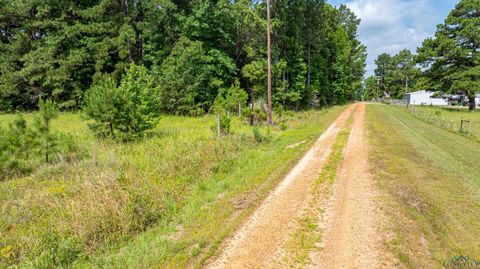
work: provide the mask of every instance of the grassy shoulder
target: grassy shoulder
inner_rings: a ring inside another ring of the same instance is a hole
[[[480,141],[480,113],[478,110],[472,111],[468,111],[468,109],[463,107],[445,107],[423,106],[412,106],[407,110],[414,116],[436,126],[456,133],[460,133],[468,137],[474,138]]]
[[[222,239],[233,231],[277,182],[283,177],[324,129],[335,119],[344,108],[336,107],[327,110],[294,114],[287,121],[289,128],[284,131],[262,127],[261,132],[266,136],[269,132],[271,137],[268,142],[258,143],[252,138],[252,129],[238,120],[233,121],[233,134],[221,139],[216,139],[209,127],[215,123],[215,117],[198,118],[164,117],[148,138],[138,142],[123,144],[105,140],[97,140],[89,133],[86,123],[76,114],[63,114],[53,124],[57,130],[73,134],[84,149],[88,149],[89,157],[73,163],[61,163],[38,167],[32,175],[0,182],[0,206],[2,213],[0,220],[0,266],[15,265],[40,268],[63,267],[89,268],[94,267],[124,268],[143,267],[182,267],[187,265],[199,265],[211,255]],[[3,124],[13,118],[9,115],[0,115]]]
[[[386,195],[385,202],[391,222],[392,237],[388,239],[387,245],[406,268],[441,268],[443,263],[460,254],[479,259],[480,255],[480,246],[477,241],[480,235],[480,172],[477,168],[480,158],[480,144],[464,137],[431,125],[414,117],[404,110],[397,107],[371,104],[367,106],[368,132],[369,142],[372,146],[371,155],[371,162],[376,180]]]
[[[318,224],[321,222],[321,216],[325,208],[324,204],[326,200],[333,192],[332,186],[337,176],[338,169],[344,156],[344,150],[347,145],[352,125],[353,117],[350,117],[336,138],[332,151],[327,160],[319,175],[315,180],[312,187],[311,198],[308,203],[301,216],[297,221],[295,228],[286,244],[284,258],[279,262],[278,267],[287,268],[304,268],[311,264],[311,259],[310,254],[318,249],[318,247],[322,240],[322,231]]]

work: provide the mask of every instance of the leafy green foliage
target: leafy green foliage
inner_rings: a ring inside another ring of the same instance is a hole
[[[376,98],[377,87],[377,83],[374,75],[370,75],[372,76],[367,77],[364,82],[363,97],[364,100],[372,100]]]
[[[254,140],[258,143],[262,143],[267,142],[271,140],[270,129],[267,129],[267,131],[265,135],[258,126],[254,126],[252,129],[253,135]]]
[[[164,0],[138,0],[40,1],[36,0],[14,1],[2,1],[0,5],[0,53],[3,63],[0,67],[0,110],[35,109],[40,98],[48,98],[56,101],[61,109],[77,109],[85,106],[87,91],[91,88],[98,88],[104,74],[109,75],[113,81],[108,83],[119,85],[130,64],[142,65],[155,74],[153,84],[160,87],[161,110],[167,114],[198,115],[209,111],[221,90],[239,81],[239,87],[247,91],[249,103],[266,97],[266,51],[265,40],[266,18],[265,3],[251,0],[227,1],[200,0],[196,1]],[[357,29],[360,21],[345,5],[336,8],[322,0],[279,1],[272,4],[273,106],[283,106],[287,109],[299,109],[329,105],[350,100],[360,88],[365,67],[366,49],[357,39]]]
[[[381,78],[378,85],[378,97],[381,98],[388,96],[397,99],[401,99],[406,92],[412,89],[418,89],[419,84],[420,70],[416,65],[414,55],[408,50],[404,49],[394,56],[384,53],[378,56],[375,62],[377,66],[375,70],[375,76],[380,76]],[[369,83],[368,88],[370,98],[376,98],[376,88],[374,94],[371,90],[373,89],[373,82],[378,83],[373,76],[370,80],[364,83]]]
[[[87,93],[85,103],[84,111],[87,117],[96,121],[89,126],[95,133],[101,136],[117,137],[125,139],[140,136],[147,130],[152,129],[156,125],[159,115],[159,102],[157,90],[153,84],[153,79],[145,67],[132,64],[129,70],[124,76],[118,88],[110,76],[103,76],[98,83],[91,88]]]
[[[226,94],[225,103],[225,107],[227,111],[236,111],[240,108],[241,109],[246,107],[248,98],[248,94],[244,90],[240,88],[240,84],[237,80],[228,90]]]
[[[213,103],[217,95],[219,90],[229,78],[234,74],[235,66],[232,60],[224,53],[215,49],[206,49],[201,41],[192,41],[186,38],[181,38],[176,44],[170,55],[162,64],[159,71],[161,106],[163,111],[168,113],[186,115],[197,115],[208,110]]]
[[[480,78],[480,29],[478,26],[480,22],[480,1],[476,0],[462,0],[456,6],[454,10],[452,10],[443,24],[438,25],[434,38],[429,38],[424,41],[422,47],[418,49],[418,55],[417,60],[425,70],[422,82],[422,87],[432,90],[454,93],[463,92],[469,98],[470,104],[470,109],[475,109],[475,93],[480,92],[479,76]]]
[[[228,116],[220,113],[219,118],[211,127],[211,129],[217,136],[218,132],[219,131],[220,131],[220,135],[227,135],[230,133],[231,129],[231,118]],[[220,130],[217,129],[220,128]]]
[[[248,118],[250,126],[251,125],[261,125],[266,124],[267,118],[267,114],[265,110],[261,107],[255,107],[254,109],[250,109],[246,110],[245,114]]]
[[[40,97],[50,97],[56,100],[61,108],[80,108],[85,92],[91,86],[94,76],[105,73],[112,74],[118,81],[130,62],[143,63],[146,50],[150,52],[152,45],[145,44],[155,42],[159,53],[165,50],[164,40],[146,29],[156,30],[161,33],[168,33],[167,27],[171,25],[165,16],[174,6],[167,0],[114,1],[110,0],[74,1],[53,0],[49,1],[25,0],[27,1],[2,1],[0,11],[0,50],[1,58],[5,60],[0,72],[0,91],[13,107],[31,109],[36,108],[36,100]]]

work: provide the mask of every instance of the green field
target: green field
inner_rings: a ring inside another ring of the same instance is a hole
[[[381,105],[368,105],[367,112],[368,140],[372,146],[371,161],[375,178],[384,192],[384,200],[390,221],[389,226],[391,235],[387,236],[387,246],[407,268],[442,268],[442,263],[461,254],[479,259],[480,247],[480,173],[477,166],[480,161],[480,144],[475,141],[432,125],[412,116],[404,108]],[[444,116],[454,117],[454,112],[441,110]]]
[[[420,106],[412,106],[407,110],[413,115],[434,125],[453,132],[461,133],[465,135],[469,135],[477,139],[480,139],[480,111],[476,110],[471,112],[466,107],[442,107]],[[460,122],[464,120],[463,126]]]
[[[252,134],[252,129],[239,119],[233,120],[233,134],[220,139],[216,138],[210,127],[215,124],[215,117],[191,118],[164,116],[148,138],[138,142],[123,143],[96,139],[78,114],[63,114],[53,122],[54,130],[71,133],[79,145],[86,150],[86,157],[77,161],[37,166],[32,174],[0,182],[0,268],[10,265],[39,268],[70,267],[90,268],[95,267],[121,268],[156,267],[180,267],[199,264],[211,254],[221,240],[233,231],[255,206],[295,163],[310,145],[345,107],[335,107],[327,110],[296,113],[286,118],[288,129],[284,131],[275,128],[261,127],[261,133],[270,139],[265,142],[256,142]],[[13,115],[0,115],[0,123],[4,126],[13,120]],[[291,149],[287,146],[300,143]],[[27,121],[33,117],[29,113]]]

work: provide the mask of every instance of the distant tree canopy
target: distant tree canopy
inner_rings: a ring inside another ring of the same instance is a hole
[[[470,103],[470,109],[475,109],[475,93],[480,92],[480,0],[463,0],[456,5],[455,9],[451,11],[444,23],[439,25],[434,38],[429,38],[424,41],[422,47],[418,49],[418,61],[426,71],[424,73],[424,87],[445,92],[464,92],[469,99]]]
[[[53,99],[64,109],[77,109],[83,107],[87,90],[98,85],[103,77],[113,81],[103,84],[117,87],[131,64],[145,66],[153,78],[152,87],[159,96],[159,108],[162,112],[177,114],[197,114],[207,112],[219,94],[226,92],[238,81],[238,86],[246,92],[250,101],[266,97],[266,6],[263,1],[249,0],[94,0],[83,1],[63,0],[30,0],[18,1],[0,0],[0,109],[35,109],[42,98]],[[320,0],[303,0],[295,1],[277,0],[272,3],[272,48],[274,105],[294,109],[342,103],[353,98],[356,91],[360,88],[365,69],[366,49],[357,39],[357,29],[360,21],[345,5],[336,8]]]
[[[409,51],[405,50],[394,56],[382,53],[376,60],[377,67],[374,74],[382,77],[380,95],[386,93],[395,98],[401,98],[402,86],[405,87],[406,77],[415,90],[429,90],[450,93],[456,93],[463,92],[470,100],[470,109],[475,109],[475,93],[480,92],[480,0],[461,0],[450,13],[443,24],[438,25],[437,30],[434,37],[426,39],[417,51],[417,55],[412,55]]]
[[[374,75],[371,75],[367,77],[364,82],[363,99],[366,100],[372,100],[376,98],[377,96],[377,82]]]
[[[375,61],[376,67],[374,76],[381,77],[379,84],[372,87],[372,82],[378,84],[374,77],[370,78],[364,83],[368,83],[369,88],[366,91],[374,91],[374,93],[368,93],[373,98],[375,98],[378,90],[378,97],[381,98],[387,95],[392,98],[399,99],[416,84],[418,78],[421,70],[416,65],[414,55],[408,50],[404,49],[397,54],[392,56],[386,53],[380,54]]]

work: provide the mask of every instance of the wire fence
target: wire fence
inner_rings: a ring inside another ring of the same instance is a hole
[[[480,120],[475,120],[470,117],[466,116],[459,119],[454,119],[446,117],[440,113],[435,111],[429,111],[422,109],[417,109],[414,105],[407,108],[408,112],[414,116],[424,121],[441,128],[448,130],[452,132],[458,133],[475,137],[480,140]]]

